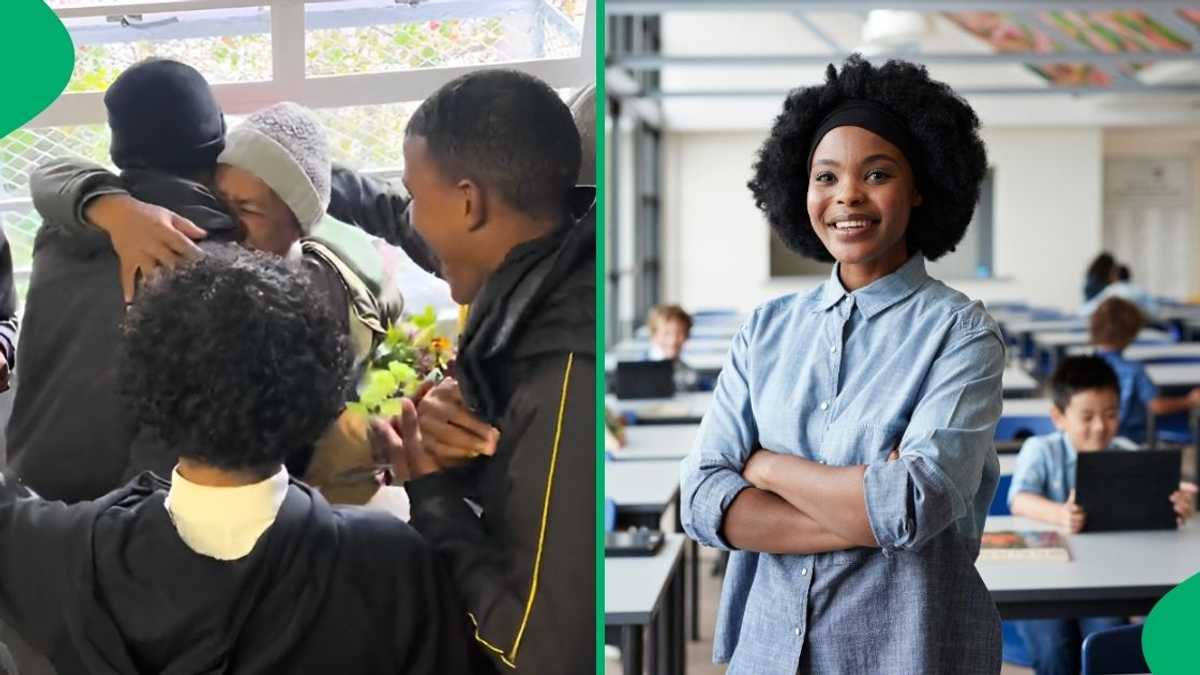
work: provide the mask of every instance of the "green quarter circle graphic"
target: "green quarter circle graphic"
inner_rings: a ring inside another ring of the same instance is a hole
[[[64,25],[43,0],[8,0],[5,20],[0,26],[0,61],[5,65],[0,70],[0,87],[4,92],[0,106],[0,137],[5,136],[30,120],[52,103],[66,87],[74,67],[74,47]]]
[[[1174,588],[1157,603],[1147,618],[1143,631],[1142,644],[1143,652],[1152,673],[1156,675],[1183,675],[1197,672],[1196,654],[1193,648],[1197,628],[1200,624],[1200,573],[1197,573]]]

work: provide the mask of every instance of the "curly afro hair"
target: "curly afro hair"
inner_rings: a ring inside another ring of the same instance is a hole
[[[830,63],[824,85],[797,89],[789,94],[767,140],[760,150],[749,187],[777,237],[796,253],[825,262],[835,261],[812,228],[806,204],[810,170],[807,161],[816,128],[833,109],[851,98],[878,103],[906,123],[915,143],[922,148],[923,157],[907,159],[917,172],[915,181],[924,203],[912,209],[906,237],[910,254],[919,252],[932,261],[953,250],[963,236],[972,217],[986,170],[986,151],[978,133],[979,120],[969,105],[945,84],[930,79],[924,66],[893,60],[878,68],[856,54],[847,59],[840,72]]]
[[[350,382],[352,357],[342,328],[303,273],[289,266],[283,259],[228,244],[205,245],[208,255],[173,272],[151,278],[125,317],[121,367],[122,389],[136,421],[157,431],[164,441],[184,456],[224,470],[267,471],[295,453],[308,451],[341,411]]]

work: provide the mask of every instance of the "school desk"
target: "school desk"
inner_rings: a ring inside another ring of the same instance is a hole
[[[680,490],[680,460],[646,460],[642,461],[605,462],[605,496],[616,504],[618,518],[626,524],[658,529],[663,516],[669,507],[675,506],[675,531],[682,532],[679,496]],[[690,543],[691,629],[693,639],[699,639],[699,545],[692,539]]]
[[[704,392],[686,392],[667,398],[620,400],[612,395],[606,396],[606,403],[611,410],[624,418],[632,425],[667,424],[694,424],[700,422],[713,400],[713,391]]]
[[[1120,616],[1145,615],[1161,597],[1179,583],[1200,571],[1200,524],[1194,518],[1181,530],[1064,534],[1072,558],[1070,562],[1034,561],[1000,561],[978,562],[976,566],[1004,619],[1065,618],[1088,616]],[[1014,530],[1050,530],[1052,526],[1029,519],[1009,516],[994,516],[987,519],[985,529],[991,531]]]
[[[1122,352],[1123,358],[1129,361],[1136,361],[1140,362],[1164,359],[1195,359],[1200,360],[1200,343],[1192,342],[1181,342],[1179,343],[1161,344],[1131,345]],[[1068,349],[1067,353],[1071,355],[1083,355],[1095,353],[1094,347],[1087,345],[1076,345]]]
[[[698,424],[672,424],[670,425],[632,425],[625,428],[625,447],[607,452],[610,461],[682,460],[692,449],[698,429]]]
[[[620,634],[624,675],[641,675],[644,671],[643,648],[643,630],[649,629],[649,659],[652,673],[683,674],[686,669],[684,630],[683,547],[685,536],[678,534],[667,534],[660,550],[652,557],[631,557],[605,558],[605,627],[617,630]]]

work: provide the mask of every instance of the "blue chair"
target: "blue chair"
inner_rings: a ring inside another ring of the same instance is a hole
[[[1001,416],[996,428],[995,440],[1004,441],[1019,440],[1028,436],[1052,433],[1055,428],[1049,416],[1049,409],[1045,416]]]
[[[1004,662],[1026,668],[1032,668],[1033,664],[1032,658],[1012,621],[1002,621],[1002,658]]]
[[[1188,413],[1181,412],[1174,414],[1156,417],[1154,433],[1158,442],[1185,445],[1193,444],[1193,436]]]
[[[1144,658],[1141,646],[1143,625],[1136,624],[1099,631],[1088,636],[1084,641],[1082,647],[1082,675],[1117,675],[1131,673],[1148,673],[1150,669]]]
[[[1007,503],[1007,497],[1012,481],[1012,475],[1001,475],[998,483],[996,492],[988,512],[988,516],[1010,516],[1011,512]]]
[[[605,533],[611,532],[614,530],[617,516],[617,506],[614,500],[610,498],[605,498]]]

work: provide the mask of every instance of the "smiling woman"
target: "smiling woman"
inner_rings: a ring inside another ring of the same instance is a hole
[[[681,518],[688,533],[706,545],[731,550],[715,641],[715,659],[730,662],[729,672],[855,672],[996,673],[1000,664],[999,619],[974,565],[983,524],[1000,472],[991,439],[1000,411],[1004,350],[998,328],[979,303],[927,276],[924,262],[952,251],[969,224],[987,164],[976,115],[948,86],[930,79],[922,66],[892,61],[879,69],[853,56],[839,71],[830,65],[826,84],[794,91],[762,149],[749,187],[778,237],[800,255],[836,263],[829,279],[812,291],[779,298],[757,308],[736,336],[693,450],[682,466]],[[902,626],[924,626],[916,636]]]

